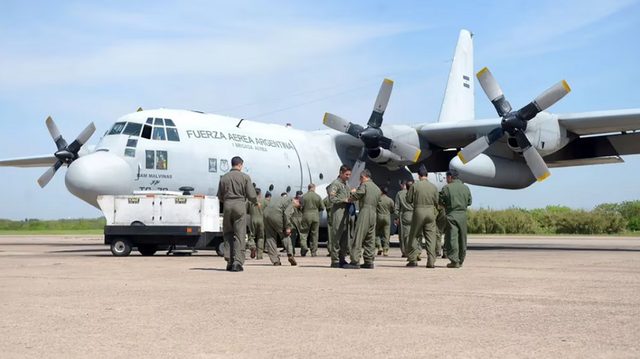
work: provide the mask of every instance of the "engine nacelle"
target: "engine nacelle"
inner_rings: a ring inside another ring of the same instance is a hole
[[[565,128],[561,127],[559,124],[557,115],[549,112],[541,112],[534,118],[528,124],[525,134],[534,148],[544,157],[558,151],[569,143],[569,137]],[[515,137],[509,136],[507,139],[507,146],[513,151],[521,155],[522,151],[518,145]]]
[[[464,182],[473,185],[505,189],[523,189],[533,184],[536,180],[526,163],[512,161],[501,157],[497,157],[484,154],[481,154],[466,164],[463,164],[458,157],[454,157],[449,164],[450,168],[455,169],[459,172],[459,178]]]
[[[376,163],[384,165],[391,160],[400,161],[402,158],[395,154],[390,151],[383,148],[376,148],[378,149],[368,151],[368,155],[371,160]]]

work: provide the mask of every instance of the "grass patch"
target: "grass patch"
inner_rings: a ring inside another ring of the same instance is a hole
[[[48,230],[44,229],[42,230],[0,230],[0,235],[102,235],[105,231],[102,229],[90,229],[68,230]]]

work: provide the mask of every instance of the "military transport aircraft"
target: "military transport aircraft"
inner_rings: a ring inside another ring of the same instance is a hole
[[[366,128],[327,112],[322,123],[330,129],[314,131],[305,131],[286,126],[256,122],[195,111],[170,109],[140,110],[121,117],[94,146],[86,144],[96,128],[92,122],[72,143],[67,144],[52,119],[45,122],[58,150],[52,155],[0,160],[0,166],[25,167],[50,167],[37,182],[44,188],[61,166],[67,166],[65,184],[70,193],[98,208],[96,197],[102,194],[127,194],[137,191],[175,191],[184,186],[194,187],[194,194],[216,195],[219,178],[230,169],[230,159],[239,154],[245,161],[244,171],[251,176],[256,186],[277,196],[282,192],[306,191],[307,183],[316,183],[320,196],[325,197],[325,188],[337,175],[340,164],[353,165],[352,186],[357,185],[358,175],[365,166],[372,172],[374,181],[379,185],[389,185],[392,197],[397,190],[399,180],[413,178],[422,165],[430,171],[429,179],[440,188],[445,184],[443,172],[451,168],[457,169],[462,180],[469,184],[506,189],[523,189],[549,176],[548,167],[558,167],[623,162],[619,155],[640,154],[640,134],[626,132],[640,129],[640,109],[563,114],[544,111],[571,91],[563,80],[519,110],[513,110],[488,68],[478,72],[477,79],[497,111],[499,118],[475,120],[472,34],[463,29],[459,35],[438,121],[411,125],[383,125],[383,115],[389,102],[393,81],[384,79]]]

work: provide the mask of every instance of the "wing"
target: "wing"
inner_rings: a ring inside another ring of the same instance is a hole
[[[561,126],[573,133],[580,136],[628,131],[640,130],[640,109],[629,109],[627,110],[616,110],[562,114],[558,114],[558,120]]]
[[[626,110],[618,110],[557,114],[559,125],[565,128],[573,139],[567,146],[552,154],[544,157],[545,162],[551,167],[563,167],[624,162],[619,156],[640,154],[640,132],[634,134],[628,131],[640,131],[640,109],[630,109]],[[485,135],[500,124],[500,119],[490,119],[486,120],[462,121],[455,123],[431,123],[414,126],[421,136],[429,143],[445,149],[462,148],[476,139],[478,135]],[[445,151],[437,154],[431,161],[433,168],[445,168],[457,151]]]
[[[12,159],[0,160],[0,167],[49,167],[53,165],[57,162],[57,158],[53,155],[45,155],[43,156],[36,156],[16,158]]]
[[[430,144],[438,146],[445,149],[452,148],[461,148],[476,140],[478,134],[483,135],[488,133],[495,128],[501,125],[501,118],[495,118],[493,119],[477,120],[453,122],[435,123],[428,123],[415,126],[418,134]]]

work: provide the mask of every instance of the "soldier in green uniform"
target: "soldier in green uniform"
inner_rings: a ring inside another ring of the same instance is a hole
[[[387,186],[386,187],[381,188],[381,196],[377,206],[376,237],[376,245],[378,249],[378,255],[383,254],[384,256],[388,256],[388,252],[390,245],[390,217],[394,210],[394,201],[387,196],[388,190]]]
[[[328,252],[327,257],[331,257],[331,246],[332,230],[332,226],[331,211],[332,205],[329,200],[330,186],[327,186],[326,189],[327,195],[323,201],[326,213],[327,238],[327,248]]]
[[[288,260],[292,266],[297,265],[292,249],[291,235],[292,227],[292,219],[293,211],[300,206],[299,200],[295,198],[290,198],[286,196],[282,196],[272,200],[264,213],[265,228],[267,252],[270,259],[273,265],[281,265],[279,253],[277,249],[277,239],[281,239],[287,252]]]
[[[349,268],[359,268],[374,269],[375,247],[377,208],[381,195],[380,189],[371,179],[371,174],[369,170],[364,169],[359,177],[361,183],[357,189],[352,189],[349,201],[352,202],[359,201],[359,210],[358,219],[356,225],[356,231],[350,257],[351,261]],[[359,263],[361,255],[363,256],[364,263],[361,267]],[[364,247],[364,256],[362,253]]]
[[[331,204],[332,231],[331,240],[331,267],[336,268],[343,268],[346,264],[345,256],[349,242],[349,225],[351,218],[348,212],[350,191],[348,181],[351,174],[351,169],[346,165],[341,165],[339,172],[339,176],[329,185],[329,201]]]
[[[269,202],[262,198],[260,188],[256,188],[258,202],[262,205],[259,207],[248,202],[247,203],[247,212],[250,216],[250,223],[249,227],[250,231],[249,247],[251,251],[251,258],[263,259],[264,241],[264,228],[263,213]]]
[[[419,181],[410,188],[407,194],[407,202],[414,207],[413,217],[412,221],[407,250],[407,254],[409,262],[407,266],[417,266],[418,254],[422,251],[418,243],[419,233],[423,233],[426,240],[427,263],[426,268],[435,268],[436,254],[436,235],[435,210],[439,202],[439,192],[436,186],[427,180],[428,173],[426,169],[419,170]]]
[[[399,240],[403,258],[407,256],[407,244],[411,226],[411,222],[413,217],[413,206],[406,201],[406,197],[409,187],[407,182],[401,182],[402,190],[397,193],[395,202],[396,224],[399,228]]]
[[[459,175],[456,169],[452,169],[446,173],[447,184],[441,192],[440,199],[440,204],[444,209],[446,213],[447,223],[447,229],[445,239],[445,249],[447,253],[447,258],[451,261],[446,267],[453,268],[458,268],[462,266],[466,256],[467,238],[467,207],[472,204],[472,197],[469,188],[458,179]]]
[[[298,242],[300,242],[301,254],[304,258],[308,251],[308,247],[307,243],[302,241],[301,238],[302,226],[303,216],[300,208],[295,208],[292,217],[292,224],[293,226],[291,235],[292,245],[293,254],[295,255],[295,249]],[[295,199],[297,199],[302,202],[301,199],[303,192],[301,191],[296,191]]]
[[[247,210],[246,203],[247,199],[253,204],[262,207],[258,200],[250,176],[241,172],[243,165],[243,159],[237,156],[231,159],[232,169],[221,178],[218,187],[217,196],[223,205],[223,235],[225,243],[224,255],[227,262],[227,270],[236,272],[243,271],[243,267],[245,259],[246,237],[246,214]]]
[[[309,241],[311,253],[311,257],[316,257],[317,255],[319,232],[319,212],[324,211],[325,207],[322,198],[315,192],[316,186],[312,183],[308,185],[308,192],[302,196],[301,212],[303,216],[301,230],[301,240],[303,243],[307,243],[308,237],[311,237]]]

